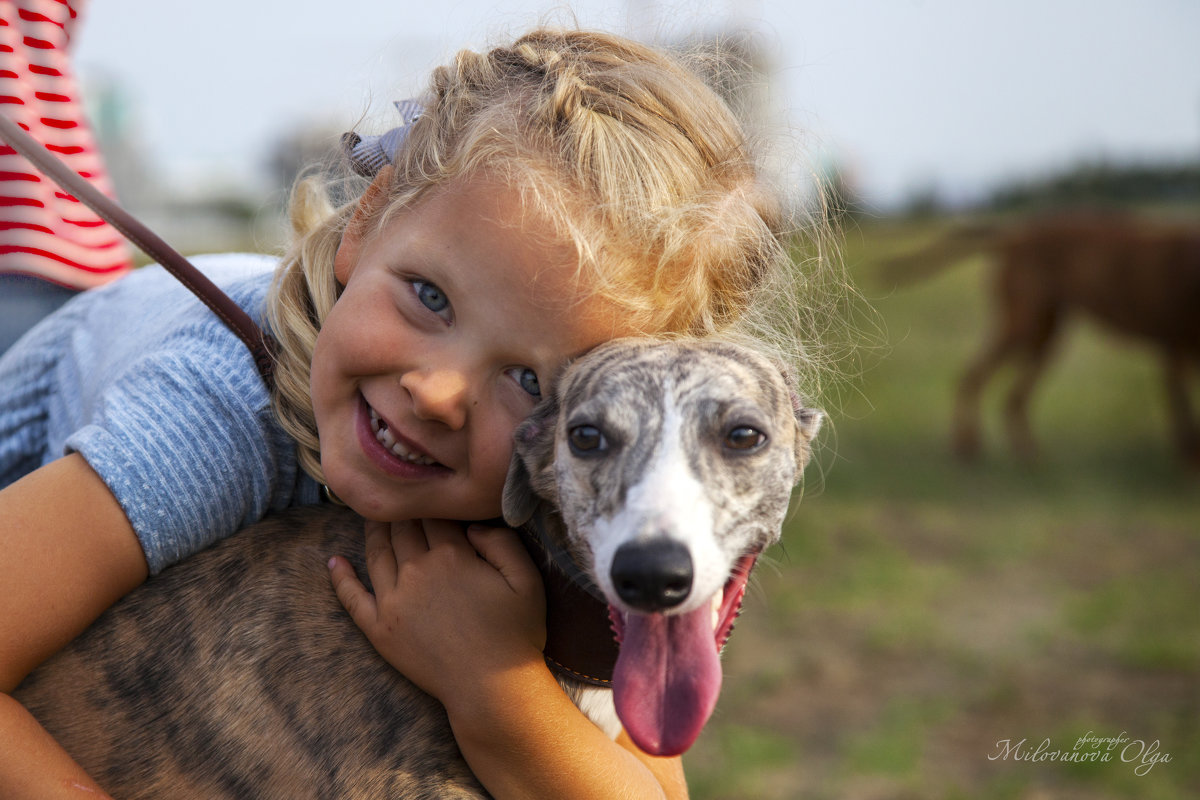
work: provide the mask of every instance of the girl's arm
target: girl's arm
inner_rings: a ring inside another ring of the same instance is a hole
[[[140,544],[116,499],[83,458],[75,453],[36,470],[0,492],[0,740],[0,796],[7,798],[102,798],[106,796],[11,695],[14,688],[35,667],[83,631],[105,609],[146,579],[147,568]]]
[[[445,705],[457,742],[472,770],[493,796],[531,798],[687,798],[680,759],[654,759],[638,751],[623,735],[614,743],[571,703],[543,661],[545,607],[540,577],[512,530],[472,526],[464,536],[459,523],[427,520],[387,524],[368,523],[366,541],[368,568],[375,594],[366,591],[343,559],[331,561],[335,591],[353,618],[386,660]]]
[[[461,691],[446,706],[458,743],[473,771],[496,798],[521,797],[572,798],[687,798],[687,790],[679,758],[653,758],[637,750],[623,733],[614,743],[571,703],[539,656],[538,661],[496,678],[495,685],[480,685],[475,692]]]

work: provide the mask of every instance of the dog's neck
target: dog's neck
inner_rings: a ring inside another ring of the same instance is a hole
[[[590,579],[561,546],[561,539],[552,535],[551,528],[563,525],[556,512],[542,511],[520,529],[521,539],[541,573],[545,588],[547,611],[547,639],[544,653],[548,665],[557,675],[588,684],[610,688],[618,650],[610,620],[608,604]]]
[[[598,602],[607,606],[607,602],[603,594],[585,570],[579,565],[566,547],[562,545],[564,525],[559,514],[555,511],[542,507],[521,529],[522,535],[540,549],[540,555],[558,569],[576,586],[591,596]],[[538,551],[533,551],[536,559]]]

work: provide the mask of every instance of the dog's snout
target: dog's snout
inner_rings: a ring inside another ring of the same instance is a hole
[[[613,559],[610,573],[617,595],[631,607],[643,612],[653,612],[665,610],[681,604],[690,592],[693,580],[693,564],[689,549],[683,544],[665,537],[660,537],[645,542],[627,543],[618,548]]]

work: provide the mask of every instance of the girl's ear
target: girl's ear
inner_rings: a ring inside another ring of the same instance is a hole
[[[369,223],[376,213],[382,210],[387,201],[392,177],[394,173],[392,165],[388,164],[381,169],[360,199],[348,224],[343,233],[334,261],[335,276],[339,284],[346,285],[358,259],[363,241],[367,233]]]

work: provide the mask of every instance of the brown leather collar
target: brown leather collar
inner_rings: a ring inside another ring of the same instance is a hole
[[[573,575],[564,570],[536,529],[537,523],[552,524],[558,521],[535,515],[534,521],[520,528],[521,540],[541,572],[545,589],[547,613],[547,638],[544,653],[547,664],[556,674],[601,687],[610,688],[619,648],[612,627],[608,605],[581,572],[572,569]]]

